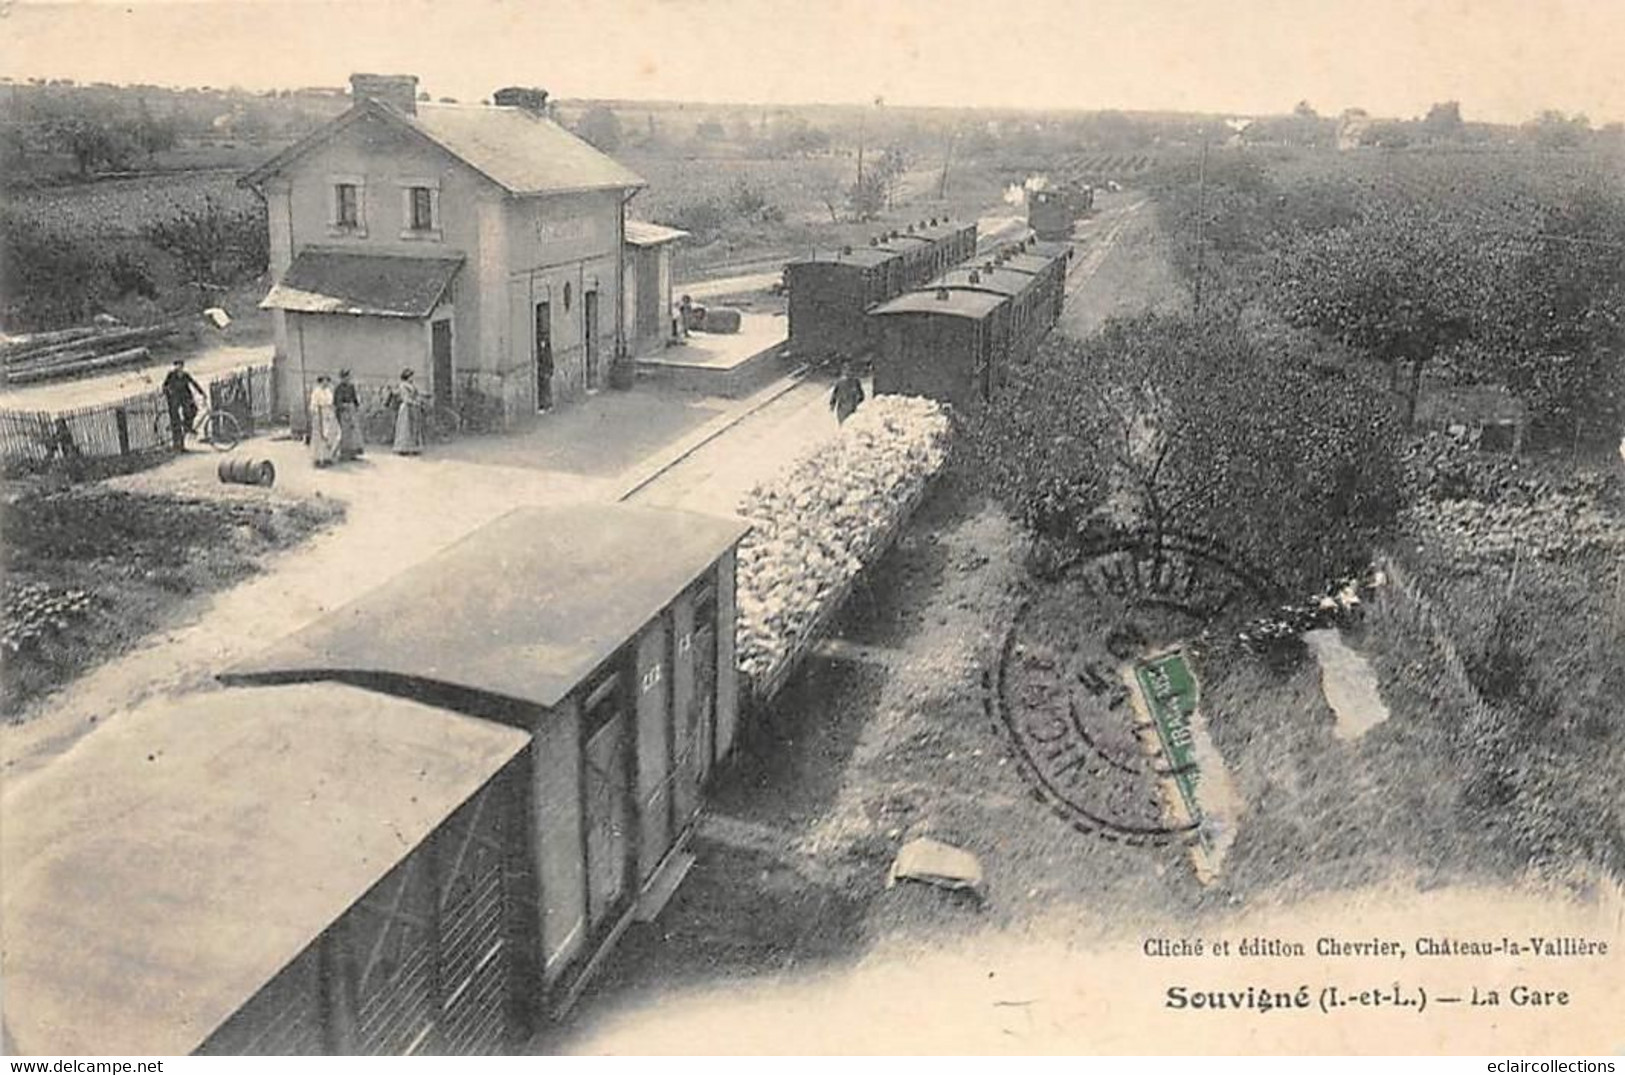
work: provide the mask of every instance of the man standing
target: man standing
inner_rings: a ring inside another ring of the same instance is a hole
[[[865,393],[861,381],[853,372],[850,366],[843,364],[841,372],[834,385],[830,400],[830,407],[835,413],[839,423],[843,423],[855,412],[865,399]]]
[[[202,396],[203,390],[191,375],[185,371],[183,359],[176,359],[161,388],[167,404],[174,450],[185,451],[185,435],[191,431],[198,412],[197,399]]]

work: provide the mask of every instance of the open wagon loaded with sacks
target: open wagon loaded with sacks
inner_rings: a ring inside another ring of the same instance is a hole
[[[862,407],[833,440],[820,446],[745,497],[738,512],[753,524],[738,549],[738,613],[737,658],[742,682],[740,693],[757,711],[777,695],[826,632],[863,572],[884,556],[925,497],[948,457],[951,427],[946,407],[933,401],[904,396],[877,396]]]

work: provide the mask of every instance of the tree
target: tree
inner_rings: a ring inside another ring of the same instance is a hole
[[[1300,235],[1289,241],[1273,265],[1273,289],[1280,311],[1289,323],[1314,329],[1387,362],[1396,389],[1403,367],[1411,372],[1405,395],[1407,424],[1413,421],[1423,368],[1445,350],[1469,338],[1474,327],[1473,313],[1483,309],[1482,295],[1485,284],[1482,239],[1460,223],[1410,205],[1394,205],[1344,227]]]
[[[1459,140],[1464,130],[1459,101],[1451,100],[1433,104],[1421,123],[1422,130],[1430,138],[1437,141]]]
[[[1589,119],[1582,114],[1577,114],[1571,118],[1556,110],[1545,110],[1523,127],[1523,135],[1539,148],[1551,150],[1571,149],[1581,145],[1590,129]]]
[[[1129,531],[1147,535],[1158,549],[1176,537],[1215,544],[1286,590],[1313,589],[1367,562],[1376,542],[1392,532],[1401,500],[1397,429],[1387,409],[1358,381],[1328,380],[1260,352],[1234,327],[1197,324],[1189,318],[1150,314],[1113,322],[1086,342],[1052,336],[1034,360],[1016,366],[990,406],[970,422],[971,464],[985,488],[1034,534],[1059,547],[1080,547],[1101,534]]]
[[[894,205],[904,176],[907,170],[907,153],[900,144],[892,144],[874,160],[870,173],[878,184],[880,194],[885,207],[890,208]]]
[[[264,213],[229,209],[211,194],[197,207],[178,210],[170,216],[150,222],[142,231],[147,239],[179,262],[186,279],[197,289],[200,305],[210,305],[213,292],[242,275],[256,274],[264,270],[268,252],[268,232]]]
[[[45,133],[51,143],[74,158],[79,174],[87,178],[98,165],[117,170],[125,166],[134,147],[130,138],[101,116],[65,112],[48,119],[45,124]]]
[[[1485,341],[1489,353],[1501,358],[1500,378],[1530,405],[1537,431],[1570,444],[1615,439],[1625,430],[1625,291],[1625,198],[1608,186],[1580,188],[1559,204],[1543,206],[1529,236],[1509,243],[1491,279],[1493,290],[1487,301]]]
[[[584,139],[603,152],[612,153],[621,146],[621,127],[618,115],[609,107],[602,105],[595,105],[586,111],[578,124],[577,133]]]
[[[860,221],[870,221],[877,219],[887,204],[887,183],[872,167],[853,183],[847,190],[847,202],[853,219]]]

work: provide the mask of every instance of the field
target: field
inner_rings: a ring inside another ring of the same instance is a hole
[[[1002,169],[988,162],[955,161],[950,168],[946,198],[939,198],[941,161],[919,161],[899,178],[893,206],[873,221],[852,222],[845,193],[856,177],[856,157],[849,152],[800,158],[703,157],[624,151],[616,156],[651,184],[630,203],[632,216],[680,227],[693,233],[678,253],[678,277],[696,277],[730,268],[777,261],[846,243],[861,244],[876,232],[945,213],[966,220],[994,211],[1020,212],[1002,202],[1005,187],[1020,183],[1028,173],[1023,169]]]
[[[229,210],[253,210],[261,204],[254,192],[235,186],[239,172],[234,168],[213,168],[123,179],[102,179],[90,183],[14,189],[7,196],[8,207],[19,212],[36,214],[51,227],[78,236],[137,235],[146,225],[201,206],[210,197]]]
[[[58,489],[33,485],[12,485],[6,498],[4,675],[0,680],[0,698],[8,712],[140,644],[145,637],[173,622],[188,598],[228,587],[259,571],[266,553],[295,544],[343,513],[330,501],[308,503],[251,494],[236,502],[201,501],[117,492],[93,486]]]

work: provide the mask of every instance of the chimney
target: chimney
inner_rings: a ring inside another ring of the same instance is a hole
[[[500,107],[517,107],[538,116],[545,116],[549,94],[545,89],[530,87],[509,87],[498,90],[493,96],[493,103]]]
[[[415,115],[418,78],[414,75],[382,75],[356,73],[350,77],[352,98],[357,101],[368,99],[376,100],[408,115]]]

